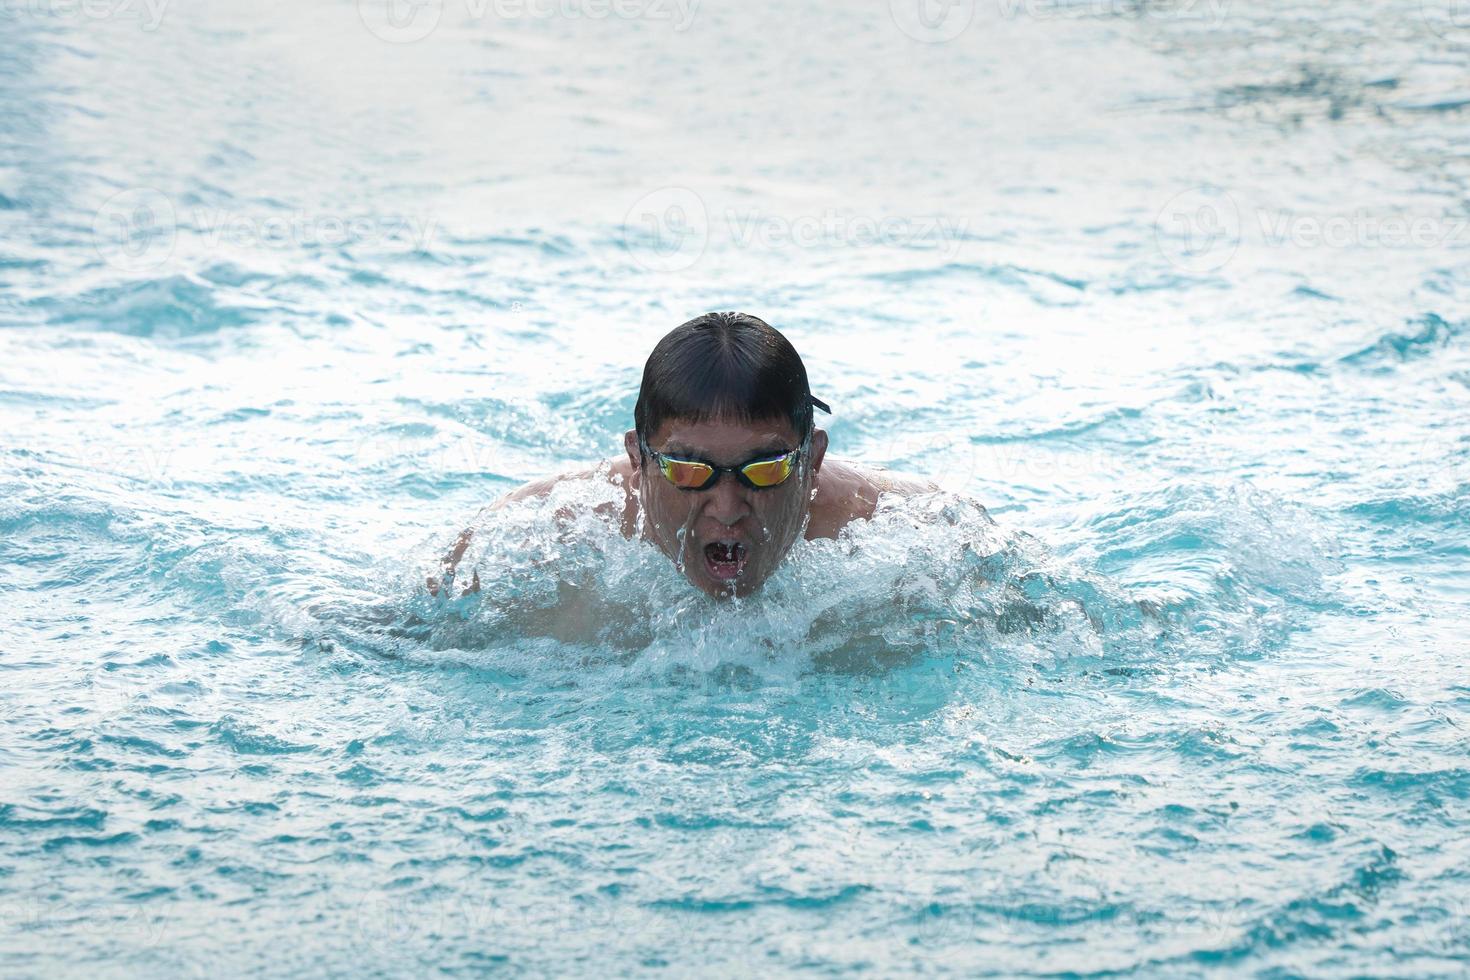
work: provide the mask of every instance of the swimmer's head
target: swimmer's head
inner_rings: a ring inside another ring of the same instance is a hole
[[[827,433],[814,427],[813,406],[827,408],[811,396],[804,364],[788,340],[759,318],[734,312],[705,314],[666,334],[647,360],[635,412],[635,428],[624,435],[644,522],[644,533],[672,558],[693,585],[712,595],[742,595],[758,590],[800,536],[809,515],[812,491],[827,445]]]

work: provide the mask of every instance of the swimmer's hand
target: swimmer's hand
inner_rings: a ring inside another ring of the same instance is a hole
[[[427,588],[432,596],[439,597],[441,589],[451,591],[457,567],[469,544],[472,536],[472,529],[466,528],[462,533],[451,550],[441,561],[441,579],[430,575],[426,580]],[[477,569],[472,572],[472,580],[459,595],[463,597],[480,592],[481,585]]]
[[[476,516],[476,522],[485,515],[522,501],[545,498],[559,483],[590,479],[601,474],[617,487],[622,487],[625,479],[615,462],[606,462],[593,469],[549,478],[527,484],[503,496]],[[456,570],[467,549],[473,534],[472,526],[463,530],[455,544],[440,562],[441,576],[428,576],[425,583],[431,595],[438,597],[441,591],[452,590]],[[557,508],[554,515],[561,541],[570,541],[569,526],[576,516],[576,510],[571,504]],[[631,536],[636,509],[631,497],[622,506],[621,518],[625,536]],[[616,520],[619,516],[617,505],[604,501],[593,508],[594,513]],[[459,595],[463,597],[482,591],[477,569],[471,581]]]
[[[427,577],[426,584],[431,596],[439,597],[441,587],[447,589],[453,586],[453,577],[452,573],[445,577],[442,581],[433,576]],[[471,583],[464,588],[460,595],[461,598],[482,591],[477,569],[473,573]]]

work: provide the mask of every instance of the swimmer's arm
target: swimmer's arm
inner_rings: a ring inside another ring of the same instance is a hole
[[[426,582],[430,594],[437,597],[442,583],[450,583],[472,539],[474,531],[473,526],[464,529],[450,550],[440,561],[441,577],[429,576]],[[484,514],[500,510],[513,503],[537,497],[545,497],[559,482],[573,477],[567,474],[532,482],[503,495],[477,515],[476,522]],[[481,592],[478,570],[474,570],[471,581],[461,593],[461,597]]]
[[[940,486],[919,477],[893,473],[883,468],[830,458],[823,467],[807,533],[808,538],[834,538],[850,521],[871,519],[883,494],[906,496],[940,492]]]
[[[922,494],[942,492],[942,488],[937,484],[921,477],[894,473],[885,469],[878,469],[871,472],[870,476],[878,493],[892,493],[902,496],[913,496]]]
[[[617,463],[587,470],[561,474],[528,483],[503,495],[477,515],[476,522],[485,514],[501,510],[512,504],[546,496],[560,483],[589,479],[604,471],[610,479],[621,484],[622,480],[617,470]],[[430,594],[437,597],[442,583],[450,582],[473,537],[474,529],[473,525],[464,529],[450,550],[440,561],[441,577],[429,576],[426,582]],[[461,597],[480,592],[481,586],[476,569],[470,584],[461,592]],[[573,516],[570,508],[561,508],[555,516],[560,520],[568,520]],[[609,505],[599,505],[594,512],[613,517],[613,508]]]
[[[561,474],[528,483],[503,495],[487,507],[484,512],[492,512],[500,510],[511,504],[529,499],[546,496],[554,487],[563,482],[590,476],[595,471],[585,471],[580,473]]]
[[[427,587],[431,595],[436,597],[440,594],[441,583],[446,585],[452,581],[458,565],[468,547],[473,534],[473,528],[466,528],[461,533],[452,548],[440,561],[440,569],[441,577],[429,576],[426,581]],[[470,584],[466,586],[460,596],[465,596],[479,592],[481,588],[477,570],[475,570]]]
[[[487,508],[488,512],[497,511],[511,504],[535,498],[546,497],[558,484],[590,480],[601,475],[615,486],[626,487],[626,465],[621,461],[613,460],[605,462],[592,468],[553,476],[526,484],[504,495]],[[573,518],[573,511],[569,506],[558,510],[555,515],[560,521]],[[613,511],[610,505],[603,504],[595,508],[595,512],[607,515]]]

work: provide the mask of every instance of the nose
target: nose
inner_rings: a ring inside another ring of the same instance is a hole
[[[749,514],[751,509],[743,488],[732,474],[724,473],[715,485],[706,491],[705,514],[722,524],[732,526]]]

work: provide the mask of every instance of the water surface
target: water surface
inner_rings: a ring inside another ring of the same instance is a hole
[[[1463,975],[1470,946],[1466,631],[1470,618],[1466,221],[1469,22],[1449,3],[959,4],[970,20],[924,23],[900,2],[801,8],[761,1],[638,8],[644,16],[516,16],[445,0],[432,31],[347,2],[109,8],[111,17],[31,4],[0,11],[0,668],[0,963],[6,976],[213,976],[624,973],[1078,975]],[[517,483],[615,453],[630,419],[641,360],[660,335],[694,314],[733,307],[768,318],[802,350],[837,453],[919,472],[990,509],[994,527],[954,500],[890,506],[844,541],[803,545],[763,594],[732,607],[692,594],[658,555],[589,526],[573,546],[533,533],[530,513],[489,525],[472,557],[489,584],[481,598],[436,601],[417,588],[438,554],[486,503]],[[592,642],[564,642],[541,613],[565,579],[600,597]]]

